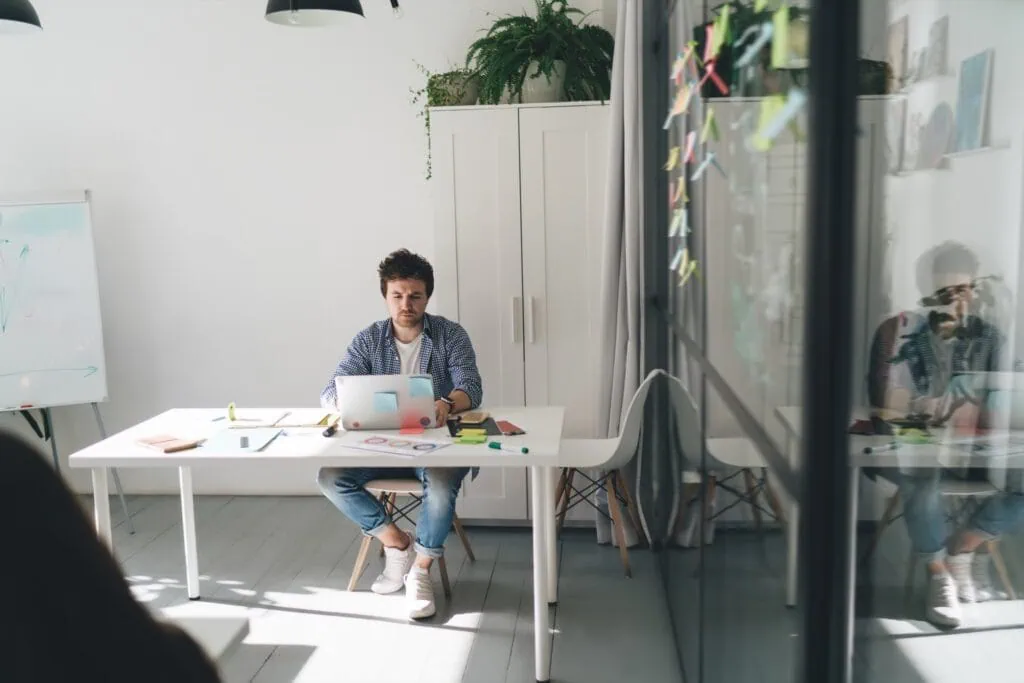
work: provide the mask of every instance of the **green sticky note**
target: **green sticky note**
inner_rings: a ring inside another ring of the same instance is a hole
[[[785,68],[789,62],[789,6],[784,3],[775,13],[773,17],[773,32],[771,61],[771,65],[773,69]]]
[[[464,435],[456,438],[454,443],[468,445],[477,445],[485,443],[487,440],[487,435]]]
[[[429,376],[409,376],[409,396],[412,398],[422,398],[424,397],[433,398],[434,394],[432,380]]]
[[[374,395],[374,410],[383,413],[393,413],[398,412],[398,404],[397,395],[393,392],[376,392]]]
[[[729,18],[731,7],[728,5],[724,5],[714,24],[715,28],[712,38],[712,44],[711,53],[713,57],[717,57],[727,38],[729,27]]]

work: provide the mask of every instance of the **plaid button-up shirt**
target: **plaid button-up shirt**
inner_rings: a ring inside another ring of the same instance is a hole
[[[471,408],[477,408],[482,402],[482,381],[476,365],[476,356],[468,334],[461,325],[446,318],[427,314],[424,318],[423,335],[419,361],[419,373],[432,375],[435,399],[448,396],[455,390],[461,390],[469,397]],[[321,394],[321,405],[332,410],[336,408],[337,396],[334,378],[340,376],[371,375],[390,375],[401,374],[401,366],[390,319],[374,322],[356,335]]]

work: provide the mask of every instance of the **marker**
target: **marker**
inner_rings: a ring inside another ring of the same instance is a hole
[[[526,447],[507,447],[498,442],[493,441],[488,444],[489,448],[505,452],[519,454],[527,454],[530,450]]]
[[[330,425],[327,429],[325,429],[322,435],[325,437],[330,437],[334,435],[337,431],[338,427],[338,423],[336,422]]]

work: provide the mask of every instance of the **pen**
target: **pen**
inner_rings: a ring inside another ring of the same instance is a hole
[[[339,423],[335,422],[325,429],[323,433],[323,437],[330,437],[334,435],[337,431]]]
[[[505,452],[519,454],[527,454],[530,450],[526,447],[507,447],[498,442],[493,441],[488,444],[489,448]]]

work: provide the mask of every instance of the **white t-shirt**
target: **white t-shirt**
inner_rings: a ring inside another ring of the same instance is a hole
[[[406,375],[420,373],[420,355],[423,336],[421,332],[412,342],[401,342],[396,337],[395,341],[400,360],[401,374]]]

